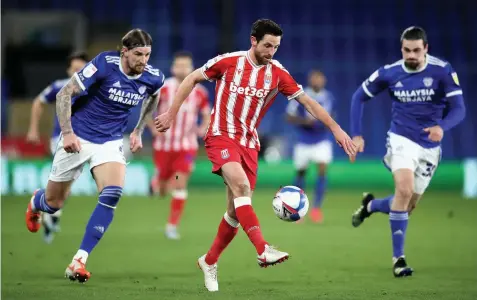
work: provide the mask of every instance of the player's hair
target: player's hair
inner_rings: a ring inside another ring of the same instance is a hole
[[[404,30],[401,36],[401,43],[405,40],[423,40],[424,47],[425,46],[426,46],[428,42],[427,35],[424,29],[420,27],[416,26],[412,26]]]
[[[324,73],[318,69],[311,69],[308,74],[308,76],[314,75],[315,74],[319,75],[324,76]]]
[[[123,47],[125,47],[129,50],[130,50],[137,47],[141,47],[152,46],[152,39],[150,35],[150,34],[143,30],[138,28],[137,28],[130,31],[122,38],[121,42]]]
[[[173,58],[174,60],[178,58],[191,58],[189,59],[193,60],[193,56],[191,52],[187,51],[178,51],[174,53]]]
[[[70,66],[73,60],[77,59],[82,60],[86,62],[90,61],[89,60],[87,53],[83,51],[78,51],[71,53],[67,58],[67,65]]]
[[[273,21],[269,19],[259,19],[253,23],[251,31],[251,36],[255,37],[257,41],[258,42],[263,39],[263,37],[267,34],[269,34],[275,36],[282,36],[283,32],[281,28],[278,24]]]

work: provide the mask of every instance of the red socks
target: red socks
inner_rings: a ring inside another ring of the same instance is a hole
[[[259,221],[255,213],[251,204],[251,197],[237,197],[234,201],[236,215],[240,224],[245,232],[248,236],[250,240],[256,248],[257,254],[262,254],[265,249],[265,245],[268,243],[264,239],[261,231]]]
[[[184,208],[187,196],[187,191],[185,190],[176,190],[172,192],[172,198],[170,206],[170,212],[168,222],[169,224],[177,226],[179,224]]]
[[[234,219],[229,217],[227,213],[225,213],[224,217],[223,217],[219,226],[217,234],[212,245],[205,258],[205,262],[209,265],[215,264],[218,260],[221,254],[236,235],[238,231],[238,227],[239,225],[238,221]]]

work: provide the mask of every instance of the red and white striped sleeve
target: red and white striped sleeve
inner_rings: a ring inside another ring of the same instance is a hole
[[[279,75],[278,90],[290,100],[294,99],[303,93],[305,93],[301,85],[297,83],[293,77],[289,73],[278,61],[273,61],[273,63],[278,69]]]

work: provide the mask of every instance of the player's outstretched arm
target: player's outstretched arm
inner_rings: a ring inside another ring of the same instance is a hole
[[[304,106],[307,111],[311,114],[318,120],[325,124],[332,132],[335,131],[340,130],[340,126],[336,122],[324,108],[317,102],[313,100],[310,96],[305,93],[302,93],[295,99]]]
[[[82,89],[80,85],[75,76],[73,76],[67,83],[58,93],[56,96],[56,110],[60,127],[62,131],[62,134],[64,139],[63,143],[63,147],[67,153],[75,153],[80,151],[81,147],[80,143],[78,139],[75,135],[73,131],[71,123],[71,119],[72,97],[79,95],[81,93]]]
[[[350,158],[351,161],[354,161],[355,159],[357,149],[356,145],[352,142],[351,138],[346,134],[336,122],[322,106],[305,93],[302,93],[295,99],[299,102],[305,107],[307,111],[311,113],[314,117],[326,125],[334,135],[337,142],[344,150]]]
[[[156,129],[160,132],[163,132],[169,129],[179,110],[185,99],[187,98],[194,88],[196,84],[206,80],[200,69],[196,69],[196,70],[187,76],[182,82],[179,86],[176,93],[172,104],[166,113],[159,115],[155,120]]]

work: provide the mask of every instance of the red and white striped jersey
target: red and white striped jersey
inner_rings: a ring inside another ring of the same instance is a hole
[[[252,60],[248,51],[239,51],[218,56],[208,61],[201,69],[203,76],[210,81],[216,80],[215,97],[215,103],[212,111],[211,120],[205,137],[221,135],[230,137],[246,147],[260,149],[260,145],[257,130],[264,115],[280,92],[290,100],[303,93],[303,89],[280,63],[274,59],[268,65],[256,65]]]
[[[197,126],[198,116],[199,112],[209,113],[210,109],[208,98],[208,92],[204,86],[197,84],[190,94],[185,100],[180,109],[170,129],[164,133],[154,138],[153,146],[154,150],[167,151],[197,150],[198,146]],[[180,83],[176,78],[172,77],[165,80],[164,84],[158,96],[159,100],[156,112],[159,115],[167,111],[171,105]]]

